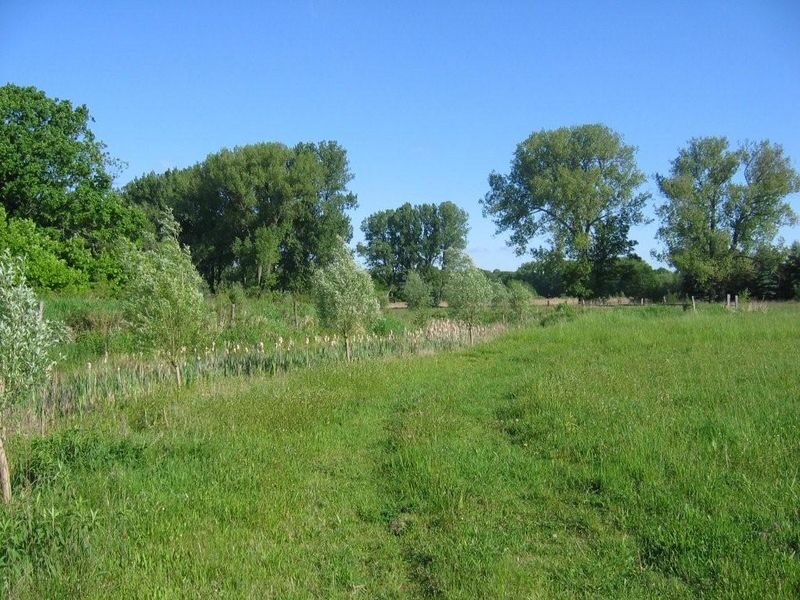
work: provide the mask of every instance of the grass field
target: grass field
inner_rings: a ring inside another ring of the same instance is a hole
[[[0,512],[0,563],[4,596],[27,598],[58,597],[491,598],[798,597],[800,585],[800,307],[789,305],[754,313],[708,310],[699,314],[664,308],[599,309],[505,335],[498,340],[455,353],[326,366],[263,379],[237,379],[141,399],[77,419],[42,438],[13,439],[10,449],[17,496],[11,511]]]

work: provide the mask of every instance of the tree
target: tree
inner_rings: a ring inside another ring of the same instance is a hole
[[[0,197],[10,216],[30,218],[41,226],[61,226],[64,218],[75,219],[80,211],[74,211],[78,206],[100,202],[105,194],[111,190],[110,161],[101,142],[97,141],[89,127],[89,111],[85,105],[75,107],[67,100],[51,99],[35,88],[8,84],[0,88]]]
[[[64,245],[46,235],[32,220],[15,218],[7,219],[5,209],[0,205],[0,251],[8,250],[12,256],[20,256],[25,258],[24,264],[26,281],[35,288],[55,290],[70,287],[81,287],[88,282],[87,274],[69,266],[60,256],[66,252]]]
[[[30,401],[32,392],[45,382],[55,363],[51,355],[51,350],[60,337],[60,329],[40,316],[38,302],[32,290],[26,283],[23,262],[19,257],[14,258],[6,251],[0,254],[0,416],[4,415],[11,406]],[[3,442],[5,424],[0,421],[0,486],[4,503],[11,501],[10,473]]]
[[[510,308],[517,321],[521,321],[525,316],[525,312],[530,304],[533,293],[527,285],[518,280],[511,280],[508,285],[509,295],[509,302]]]
[[[373,283],[369,274],[357,266],[350,252],[341,241],[340,245],[333,259],[328,265],[317,270],[315,277],[315,297],[318,313],[323,323],[343,336],[345,341],[346,355],[349,361],[352,357],[350,343],[351,336],[364,328],[379,315],[379,307]]]
[[[678,277],[676,273],[664,268],[655,269],[637,255],[620,258],[616,266],[613,276],[609,281],[609,295],[620,295],[630,298],[647,298],[659,302],[663,297],[678,291]]]
[[[686,291],[713,298],[720,297],[736,278],[738,273],[749,268],[753,252],[758,246],[770,243],[781,225],[794,222],[795,216],[785,199],[787,195],[800,190],[800,179],[780,146],[768,142],[746,143],[731,151],[727,138],[722,137],[693,138],[673,161],[669,176],[657,175],[657,184],[667,201],[656,210],[662,222],[658,234],[666,249],[661,256],[681,273]]]
[[[366,218],[361,226],[365,239],[364,243],[359,244],[357,250],[364,258],[373,277],[394,292],[401,291],[408,272],[415,271],[431,285],[436,279],[436,271],[447,268],[448,257],[455,253],[461,253],[466,246],[468,214],[451,202],[443,202],[438,205],[432,204],[413,205],[406,203],[397,208],[377,212]]]
[[[257,228],[252,236],[241,239],[237,238],[234,242],[233,250],[239,266],[240,278],[243,282],[255,282],[255,287],[259,290],[272,288],[277,282],[277,267],[280,256],[280,244],[283,233],[280,228],[275,226],[269,227],[262,226]]]
[[[493,291],[491,283],[482,271],[474,267],[464,269],[450,273],[444,291],[444,295],[449,307],[454,311],[457,316],[467,324],[470,346],[473,342],[473,327],[480,322],[481,315],[490,306],[493,295]]]
[[[517,269],[517,276],[526,283],[539,294],[547,298],[561,297],[565,292],[565,266],[566,260],[559,252],[552,251],[538,251],[534,253],[536,260],[524,263]]]
[[[737,292],[746,289],[754,298],[769,299],[776,299],[780,292],[781,267],[785,262],[788,256],[788,251],[785,247],[762,244],[753,251],[749,271],[744,274],[745,278],[734,288]]]
[[[785,257],[780,268],[778,293],[781,298],[800,300],[800,242],[794,242],[788,249]]]
[[[494,311],[501,316],[504,323],[506,319],[507,314],[511,307],[511,298],[508,288],[501,281],[489,279],[492,290],[491,306]]]
[[[432,304],[431,286],[415,271],[410,271],[407,275],[403,290],[403,294],[407,303],[409,309],[430,308]]]
[[[277,143],[263,143],[221,150],[191,168],[158,174],[152,173],[129,183],[124,189],[125,197],[153,212],[166,207],[172,208],[182,229],[180,241],[190,247],[198,269],[213,289],[227,278],[260,286],[277,285],[283,289],[298,290],[308,286],[314,269],[330,261],[341,238],[350,239],[352,231],[346,211],[357,206],[356,196],[347,190],[347,185],[352,178],[345,149],[335,142],[321,142],[317,144],[299,144],[293,148]]]
[[[169,212],[162,216],[163,236],[161,240],[151,242],[150,247],[143,250],[129,248],[126,262],[129,268],[128,279],[125,289],[125,315],[143,347],[157,349],[165,352],[175,372],[177,387],[182,385],[181,363],[184,352],[201,343],[207,324],[207,313],[202,292],[202,280],[192,263],[189,251],[178,242],[178,226]]]
[[[31,219],[37,227],[52,229],[62,241],[82,240],[93,259],[100,261],[91,267],[94,275],[100,277],[113,276],[119,266],[105,254],[121,236],[137,240],[147,225],[145,214],[124,202],[112,189],[113,175],[119,164],[107,155],[104,144],[96,139],[89,126],[91,118],[86,105],[74,107],[69,101],[49,98],[36,88],[8,84],[0,88],[0,200],[9,218]]]
[[[483,199],[484,215],[493,218],[499,232],[511,231],[510,244],[522,255],[528,250],[533,239],[541,235],[549,236],[552,251],[570,260],[565,273],[567,292],[583,297],[595,293],[591,286],[593,272],[596,280],[617,257],[630,251],[635,243],[628,239],[629,228],[643,220],[642,209],[649,195],[635,191],[646,179],[635,163],[635,148],[624,144],[620,135],[605,126],[597,124],[541,131],[534,133],[518,145],[507,176],[493,172],[489,177],[490,190]]]

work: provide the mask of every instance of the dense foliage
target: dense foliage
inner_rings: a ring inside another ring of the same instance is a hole
[[[371,215],[364,220],[361,226],[365,239],[364,243],[358,245],[358,251],[364,258],[375,280],[393,292],[401,292],[407,275],[411,271],[415,271],[427,282],[439,291],[441,287],[440,273],[452,267],[450,257],[461,253],[466,247],[467,226],[468,216],[466,212],[451,202],[443,202],[438,205],[434,204],[413,205],[406,203],[396,209],[383,210]]]
[[[781,225],[794,222],[795,216],[785,199],[787,195],[800,190],[800,178],[791,166],[781,147],[765,141],[743,145],[731,150],[726,138],[693,138],[673,162],[669,176],[657,175],[659,188],[667,200],[658,210],[662,223],[658,233],[666,248],[662,256],[681,273],[685,291],[713,298],[737,291],[758,269],[756,254],[765,252],[765,247],[771,243]]]
[[[609,297],[618,296],[656,300],[662,300],[664,296],[669,296],[679,291],[679,278],[674,272],[662,267],[655,269],[639,257],[633,254],[616,259],[607,271],[603,279],[597,279],[594,283],[596,291],[595,295],[599,297]],[[538,260],[522,264],[514,275],[527,283],[544,297],[557,297],[567,294],[569,272],[574,268],[557,253],[547,252],[540,254]]]
[[[325,325],[345,337],[347,343],[350,336],[366,329],[370,322],[376,318],[380,310],[372,281],[368,273],[357,266],[349,250],[341,242],[331,262],[318,270],[315,276],[315,295],[318,314]]]
[[[193,265],[188,250],[180,246],[177,237],[177,227],[167,214],[165,218],[166,230],[161,240],[152,242],[143,251],[131,247],[125,255],[128,271],[125,289],[125,316],[144,348],[163,350],[177,370],[178,380],[180,385],[180,367],[182,353],[193,350],[202,341],[207,326],[206,309],[202,292],[202,280]]]
[[[566,293],[579,296],[598,295],[597,284],[605,279],[618,257],[631,251],[634,244],[628,237],[630,227],[642,221],[642,209],[649,196],[636,191],[645,180],[645,175],[636,167],[634,147],[624,144],[620,135],[603,125],[585,125],[536,132],[518,145],[507,176],[493,172],[489,177],[490,190],[483,199],[484,213],[495,221],[499,232],[511,231],[510,242],[520,254],[528,250],[537,236],[549,236],[552,254],[570,261],[563,261]]]
[[[164,237],[158,215],[170,208],[180,225],[180,243],[212,290],[310,292],[314,272],[332,262],[342,239],[350,240],[352,231],[347,211],[357,206],[356,196],[347,188],[352,178],[346,150],[335,141],[296,144],[264,143],[219,150],[194,166],[139,176],[117,192],[112,183],[119,166],[92,132],[88,107],[49,97],[34,87],[0,86],[0,249],[25,258],[25,278],[36,290],[101,290],[117,294],[126,280],[130,247],[142,250],[154,236]],[[520,278],[544,296],[605,297],[619,295],[660,299],[675,292],[713,298],[740,292],[761,298],[793,298],[798,294],[797,248],[773,245],[777,227],[795,221],[787,196],[800,190],[800,178],[780,146],[764,141],[731,148],[724,137],[691,139],[672,163],[670,174],[655,176],[666,201],[657,209],[663,252],[657,256],[678,272],[653,268],[634,254],[629,229],[641,221],[648,194],[638,191],[645,178],[635,163],[635,149],[607,126],[596,124],[537,131],[518,145],[508,174],[491,173],[482,208],[521,254],[531,249],[535,259],[502,279]],[[468,214],[452,202],[404,205],[374,213],[360,224],[365,240],[357,248],[376,284],[392,297],[426,305],[428,291],[434,304],[442,300],[449,273],[464,269]],[[498,287],[495,305],[507,304]]]
[[[51,99],[35,88],[8,84],[0,88],[0,201],[9,219],[29,219],[39,231],[34,236],[50,238],[54,243],[43,241],[41,245],[45,252],[53,253],[71,267],[81,271],[94,282],[112,280],[120,274],[120,266],[114,251],[115,243],[121,238],[138,239],[147,227],[146,215],[139,209],[128,204],[112,189],[113,173],[117,165],[105,152],[105,146],[95,138],[89,126],[91,118],[86,105],[75,107],[67,100]],[[70,276],[63,273],[52,280],[52,287],[61,287]],[[43,279],[36,282],[50,288],[50,283]]]
[[[214,288],[224,281],[235,281],[251,287],[265,288],[300,289],[308,286],[313,269],[331,261],[341,238],[349,239],[351,235],[350,221],[344,211],[356,207],[356,196],[347,190],[347,184],[352,178],[345,150],[335,142],[322,142],[318,144],[303,143],[291,148],[279,143],[263,143],[228,149],[209,155],[203,162],[186,169],[168,171],[162,174],[151,173],[133,181],[124,188],[124,197],[150,211],[171,207],[181,227],[181,241],[191,248],[194,262],[206,281]]]
[[[8,251],[13,256],[25,257],[24,268],[26,279],[34,288],[57,290],[65,288],[83,288],[88,282],[88,276],[86,272],[70,266],[62,257],[67,253],[67,246],[47,235],[30,219],[18,218],[7,218],[5,210],[0,204],[0,248]]]

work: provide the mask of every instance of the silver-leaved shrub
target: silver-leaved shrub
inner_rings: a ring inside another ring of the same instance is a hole
[[[363,330],[379,315],[380,310],[372,280],[369,273],[357,266],[348,249],[343,244],[337,252],[332,262],[324,268],[318,269],[315,275],[315,297],[318,314],[324,324],[344,336],[346,341],[350,336]]]
[[[62,328],[42,318],[39,313],[39,303],[33,291],[26,283],[23,260],[19,257],[13,257],[6,251],[0,254],[0,410],[4,410],[15,404],[29,400],[33,391],[46,381],[55,364],[52,349],[62,336]]]

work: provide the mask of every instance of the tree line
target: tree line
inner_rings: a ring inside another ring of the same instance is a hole
[[[619,134],[602,125],[588,125],[536,132],[518,145],[508,175],[492,173],[489,178],[490,190],[483,199],[484,214],[494,220],[499,232],[511,232],[511,243],[522,255],[536,239],[546,238],[550,246],[533,248],[540,270],[558,275],[560,291],[580,297],[603,296],[627,264],[620,257],[632,258],[633,243],[629,237],[630,228],[645,221],[643,209],[651,196],[638,190],[647,179],[635,163],[635,148],[624,143]],[[785,197],[800,190],[800,179],[780,146],[767,141],[743,144],[733,149],[724,137],[692,138],[672,163],[669,173],[655,178],[665,201],[655,209],[662,222],[657,234],[665,249],[657,256],[676,269],[680,292],[716,299],[725,293],[748,289],[773,297],[792,297],[800,280],[793,268],[799,248],[776,248],[771,245],[779,227],[797,220]]]
[[[346,150],[335,141],[296,144],[262,143],[221,150],[190,167],[142,175],[118,190],[112,185],[120,164],[92,134],[88,108],[48,97],[38,89],[8,84],[0,88],[0,248],[26,257],[26,279],[40,289],[116,286],[125,279],[126,241],[141,249],[161,234],[166,212],[175,216],[177,240],[190,249],[193,263],[211,291],[232,283],[256,290],[308,290],[316,268],[333,262],[342,244],[353,237],[348,211],[357,206],[357,196],[347,187],[352,179]],[[534,260],[500,278],[526,281],[541,294],[598,297],[618,294],[657,297],[673,292],[711,298],[746,290],[758,297],[789,298],[800,293],[800,247],[773,244],[778,228],[797,219],[786,199],[800,189],[800,179],[780,145],[764,141],[732,145],[723,137],[694,138],[680,151],[667,172],[654,177],[663,200],[656,208],[662,249],[656,257],[674,269],[654,269],[636,254],[630,228],[646,221],[645,208],[652,199],[642,188],[647,179],[636,163],[636,149],[605,125],[592,124],[534,132],[516,147],[508,174],[491,173],[481,207],[520,255],[531,253]],[[469,215],[451,201],[437,204],[408,204],[369,215],[360,226],[365,239],[357,248],[375,282],[394,297],[404,298],[410,274],[412,287],[427,286],[434,302],[442,298],[448,272],[463,270]]]

